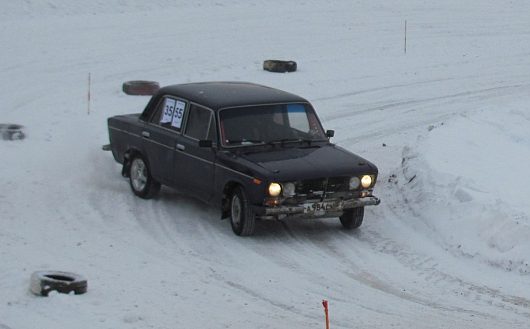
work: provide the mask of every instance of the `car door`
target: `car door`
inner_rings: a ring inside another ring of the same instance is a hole
[[[189,108],[184,132],[179,138],[177,142],[174,160],[175,166],[178,173],[178,180],[186,185],[188,191],[198,198],[206,201],[210,200],[213,194],[214,176],[215,148],[209,147],[199,147],[199,140],[211,140],[215,145],[217,136],[214,116],[212,110],[192,103]]]
[[[177,140],[181,133],[183,120],[188,104],[186,101],[170,96],[165,96],[160,99],[157,105],[156,109],[141,133],[152,176],[158,181],[166,185],[173,185],[175,178],[174,157]]]

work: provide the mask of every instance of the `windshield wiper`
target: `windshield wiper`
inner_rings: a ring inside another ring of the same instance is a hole
[[[283,138],[285,139],[275,140],[274,140],[267,142],[267,144],[272,145],[278,144],[283,145],[287,143],[296,143],[307,142],[309,145],[314,141],[310,139],[296,138]]]

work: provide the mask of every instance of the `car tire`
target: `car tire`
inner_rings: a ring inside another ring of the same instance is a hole
[[[294,61],[272,60],[265,60],[263,64],[263,69],[267,71],[274,72],[282,73],[289,72],[293,72],[297,70],[297,63]]]
[[[134,194],[143,199],[148,199],[152,198],[157,195],[161,187],[161,184],[155,181],[151,175],[149,166],[146,160],[140,155],[136,155],[130,160],[131,162],[129,166],[129,179],[131,188]]]
[[[230,201],[230,220],[233,232],[239,236],[249,236],[254,233],[255,225],[255,215],[249,202],[245,192],[242,187],[239,186],[234,189]]]
[[[20,125],[16,124],[0,124],[0,132],[2,136],[2,139],[7,140],[21,140],[25,138],[24,127]]]
[[[154,81],[148,81],[136,80],[134,81],[128,81],[123,83],[122,88],[123,92],[128,95],[154,95],[160,88],[159,83]]]
[[[54,271],[38,271],[31,274],[30,285],[30,289],[35,295],[46,296],[52,291],[68,294],[72,292],[76,294],[83,294],[87,292],[87,280],[80,275],[68,272]]]
[[[364,207],[358,207],[356,208],[348,209],[344,211],[342,216],[339,217],[341,223],[344,228],[351,230],[351,229],[355,229],[361,226],[363,221],[364,213]]]

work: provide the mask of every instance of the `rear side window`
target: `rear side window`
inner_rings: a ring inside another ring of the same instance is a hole
[[[172,130],[181,131],[183,120],[187,107],[187,103],[181,100],[176,99],[168,97],[164,97],[159,104],[155,113],[151,119],[150,122]]]
[[[208,138],[212,134],[213,116],[211,111],[205,108],[194,105],[191,105],[185,133],[188,136],[198,140],[203,140]]]

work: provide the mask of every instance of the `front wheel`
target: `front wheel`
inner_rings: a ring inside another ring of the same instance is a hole
[[[230,219],[233,232],[237,235],[242,236],[249,236],[254,233],[255,223],[255,215],[250,205],[247,197],[242,187],[237,186],[232,194],[230,205]]]
[[[149,168],[146,162],[142,156],[135,156],[132,160],[129,169],[130,186],[134,194],[140,197],[145,199],[149,199],[155,196],[159,191],[161,186],[160,183],[156,182],[151,175]]]
[[[343,215],[339,217],[340,221],[344,228],[349,229],[355,229],[361,226],[362,222],[363,222],[364,212],[364,207],[358,207],[356,208],[348,209],[344,211]]]

